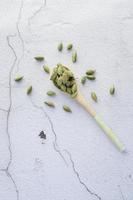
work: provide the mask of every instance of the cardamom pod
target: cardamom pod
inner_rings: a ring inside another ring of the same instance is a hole
[[[55,107],[54,103],[49,101],[46,101],[44,102],[47,106],[55,108],[53,107]]]
[[[72,93],[75,93],[77,91],[77,87],[76,82],[72,87]]]
[[[57,76],[57,71],[53,71],[52,76],[51,74],[50,80],[53,80],[54,81]]]
[[[55,92],[50,90],[50,91],[47,92],[47,95],[50,96],[55,96],[57,94]]]
[[[69,106],[65,105],[63,105],[63,107],[64,111],[68,112],[72,112],[72,111]]]
[[[73,52],[72,55],[72,61],[74,64],[77,60],[77,52]]]
[[[72,72],[67,70],[67,74],[69,77],[69,78],[73,77],[73,73]]]
[[[110,94],[113,95],[114,95],[115,91],[115,88],[113,84],[110,88]]]
[[[63,44],[61,42],[58,46],[58,51],[62,51],[63,47]]]
[[[44,59],[44,57],[42,56],[37,56],[33,58],[38,61],[43,61]]]
[[[71,94],[71,98],[75,98],[77,96],[78,92],[74,92],[76,93]]]
[[[63,84],[66,84],[69,78],[67,74],[64,73],[62,76],[63,82]]]
[[[72,44],[68,44],[67,46],[67,50],[71,50],[73,47],[73,45]]]
[[[49,67],[45,65],[43,68],[45,72],[49,74],[50,72],[50,71]]]
[[[81,79],[81,83],[84,85],[86,81],[86,76],[83,76]]]
[[[67,88],[67,93],[72,94],[72,92],[71,88]]]
[[[63,78],[61,77],[57,79],[57,82],[58,86],[61,86],[63,82]]]
[[[97,100],[97,96],[95,92],[91,92],[91,97],[96,103],[98,99]]]
[[[32,90],[32,86],[29,86],[27,89],[27,95],[31,94]]]
[[[61,85],[61,90],[64,92],[66,92],[66,88],[67,89],[65,85]]]
[[[60,66],[62,67],[62,64],[61,63],[57,63],[57,67],[61,67]]]
[[[58,68],[57,74],[58,72],[58,75],[62,75],[63,73],[62,67],[60,65]]]
[[[95,71],[96,70],[91,69],[86,71],[86,75],[94,75]]]
[[[87,77],[86,75],[87,79],[91,80],[95,80],[97,78],[93,75],[87,75]]]
[[[14,80],[17,82],[21,81],[23,78],[23,76],[16,76]]]

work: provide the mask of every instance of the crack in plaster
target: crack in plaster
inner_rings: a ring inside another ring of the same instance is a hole
[[[11,85],[12,73],[15,66],[17,60],[17,56],[14,49],[10,43],[10,38],[16,36],[14,35],[9,35],[5,38],[7,39],[7,43],[9,47],[13,53],[14,57],[14,59],[13,63],[9,72],[9,84],[8,82],[9,86],[9,107],[7,111],[6,129],[7,136],[8,138],[8,142],[9,156],[9,160],[6,168],[4,169],[0,169],[0,171],[1,171],[5,172],[8,177],[9,177],[12,182],[14,186],[14,188],[16,192],[16,199],[19,200],[19,192],[17,188],[17,186],[14,179],[13,178],[10,172],[9,173],[9,168],[11,164],[12,160],[12,155],[11,144],[11,140],[9,132],[9,118],[11,113],[12,101],[12,89]]]
[[[45,116],[48,120],[50,124],[51,128],[55,138],[55,141],[53,143],[54,150],[58,153],[63,160],[67,166],[68,168],[68,162],[67,164],[66,160],[63,155],[57,143],[57,135],[54,129],[54,126],[52,121],[50,117],[46,112],[43,107],[36,105],[31,99],[31,102],[34,108],[35,108],[42,111]],[[73,171],[74,173],[77,177],[79,181],[79,182],[85,189],[89,194],[94,196],[98,199],[101,200],[101,197],[97,194],[91,191],[87,186],[81,179],[79,174],[75,168],[75,164],[69,151],[68,150],[64,150],[68,155],[71,163],[72,165]]]
[[[86,184],[82,181],[78,172],[75,167],[75,165],[74,160],[73,160],[71,155],[69,151],[65,149],[64,150],[67,154],[68,155],[71,162],[74,174],[76,175],[79,182],[85,189],[89,194],[94,196],[98,199],[101,200],[101,198],[98,194],[91,191]]]
[[[12,182],[13,183],[16,194],[16,199],[19,200],[19,193],[15,180],[14,181],[13,177],[9,171],[9,169],[11,165],[12,161],[12,157],[11,140],[9,130],[9,120],[11,112],[12,104],[12,87],[11,83],[12,79],[12,73],[15,67],[17,60],[17,55],[13,47],[10,42],[10,38],[15,37],[16,35],[16,34],[14,35],[8,35],[6,38],[8,46],[11,50],[13,54],[14,58],[14,60],[9,72],[9,80],[8,84],[9,90],[9,106],[8,110],[2,109],[0,109],[2,111],[7,112],[6,127],[6,131],[8,139],[8,144],[9,156],[9,160],[6,168],[4,169],[0,169],[0,171],[1,171],[5,172],[8,177],[9,177]],[[19,11],[18,19],[16,25],[16,26],[18,33],[20,39],[22,43],[23,52],[21,57],[18,63],[19,65],[19,63],[23,57],[24,49],[24,43],[22,38],[21,35],[19,28],[19,24],[21,19],[23,4],[23,0],[21,2],[21,3]]]
[[[8,177],[9,177],[14,186],[14,187],[16,194],[17,200],[19,200],[19,192],[16,184],[10,172],[6,169],[0,169],[0,171],[5,173],[7,176]]]
[[[54,129],[53,123],[50,117],[43,108],[43,107],[36,105],[31,99],[31,102],[34,108],[41,110],[45,116],[47,118],[51,128],[52,132],[54,136],[54,138],[53,147],[57,154],[58,152],[59,155],[62,159],[66,165],[67,167],[68,165],[59,147],[57,141],[57,135]]]
[[[119,190],[122,198],[122,200],[126,200],[121,189],[120,185],[118,185]]]
[[[14,60],[10,70],[9,73],[9,84],[8,82],[9,88],[9,107],[7,111],[6,129],[6,132],[8,137],[8,141],[9,157],[9,161],[6,168],[1,170],[2,172],[3,170],[6,174],[11,180],[14,186],[14,188],[16,192],[16,196],[17,200],[19,200],[19,192],[16,184],[15,181],[12,176],[10,172],[9,171],[10,166],[12,162],[12,157],[11,140],[9,130],[9,120],[11,112],[12,104],[12,87],[11,83],[12,77],[12,73],[15,67],[17,60],[17,55],[13,47],[10,43],[10,39],[11,37],[15,37],[17,35],[9,35],[5,38],[7,39],[7,43],[12,52],[14,56]],[[21,41],[22,45],[22,55],[19,61],[18,62],[18,66],[20,62],[23,57],[24,51],[24,42],[21,36],[21,34],[19,28],[19,24],[21,19],[22,13],[23,4],[23,0],[21,2],[21,4],[19,10],[18,18],[17,21],[16,26],[18,33],[18,35]]]
[[[42,10],[46,7],[47,1],[46,0],[42,0],[42,2],[40,8],[35,11],[32,16],[28,18],[28,24],[29,30],[32,34],[31,25],[32,20],[37,16],[35,15],[38,15],[41,11]]]
[[[19,60],[18,59],[18,63],[16,71],[17,73],[19,71],[19,67],[20,63],[24,56],[24,41],[21,35],[21,32],[19,27],[22,16],[23,4],[23,0],[21,0],[21,3],[19,11],[18,18],[16,23],[17,33],[18,31],[18,36],[21,42],[22,48],[22,53]]]
[[[8,110],[1,108],[0,107],[0,111],[4,112],[8,112]]]

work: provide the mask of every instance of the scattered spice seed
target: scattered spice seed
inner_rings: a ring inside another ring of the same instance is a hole
[[[41,139],[45,139],[46,141],[46,133],[45,135],[44,131],[41,131],[39,135],[39,136]]]
[[[72,112],[72,110],[70,109],[71,108],[66,105],[63,105],[63,107],[64,111],[68,112]]]
[[[23,76],[16,76],[14,80],[17,82],[21,81],[23,78]]]
[[[87,75],[87,77],[86,75],[87,79],[91,80],[95,80],[97,78],[93,75]]]
[[[32,86],[29,86],[27,90],[27,95],[31,94],[32,90]]]
[[[55,107],[54,103],[49,101],[46,101],[44,102],[47,106],[55,108],[53,107]]]
[[[68,44],[67,46],[67,50],[71,50],[73,47],[73,45],[72,44]]]
[[[48,91],[47,94],[49,96],[55,96],[57,94],[53,91]]]
[[[45,65],[43,68],[45,72],[49,74],[50,72],[50,71],[49,67]]]
[[[63,44],[61,42],[58,46],[58,51],[62,51],[63,47]]]
[[[113,84],[110,89],[110,94],[113,95],[114,95],[115,91],[115,88]]]
[[[38,61],[43,61],[44,59],[44,57],[42,56],[37,56],[33,58]]]
[[[86,81],[86,76],[83,76],[81,79],[81,83],[84,85]]]
[[[96,103],[97,101],[97,96],[95,92],[91,92],[91,97]]]
[[[72,53],[72,61],[74,64],[77,60],[77,52],[76,51]]]
[[[86,71],[86,75],[94,75],[95,71],[96,70],[91,69]]]

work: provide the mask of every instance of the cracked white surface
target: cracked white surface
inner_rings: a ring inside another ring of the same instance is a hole
[[[84,0],[80,1],[74,0],[11,0],[13,1],[5,0],[0,2],[0,52],[1,56],[0,61],[0,138],[0,200],[71,200],[75,199],[80,200],[94,200],[98,199],[107,200],[132,200],[133,196],[133,136],[132,131],[133,127],[132,123],[133,119],[133,90],[132,86],[133,68],[133,4],[132,0]],[[90,91],[94,90],[98,93],[99,100],[98,104],[91,102],[95,108],[113,128],[125,144],[128,152],[124,154],[119,153],[109,141],[88,114],[72,100],[57,90],[48,79],[48,75],[43,72],[42,64],[34,61],[33,57],[40,54],[44,55],[46,59],[45,63],[52,67],[59,61],[70,66],[75,73],[76,77],[80,77],[86,70],[89,66],[93,66],[97,72],[97,79],[94,83],[88,82],[84,87],[80,86],[86,98],[91,101],[90,96]],[[72,41],[78,53],[78,60],[77,64],[72,64],[70,54],[64,49],[62,54],[57,51],[57,46],[60,41],[66,44]],[[56,109],[49,109],[43,103],[44,100],[49,99],[45,94],[48,89],[53,89],[57,92],[57,96],[54,100],[56,105]],[[116,93],[115,97],[108,96],[108,88],[114,83],[116,86]],[[74,113],[70,114],[62,112],[62,104],[66,104],[70,105]],[[24,80],[20,83],[14,83],[14,77],[17,73],[24,75]],[[42,141],[38,136],[43,129],[48,137],[42,145]],[[33,92],[30,98],[25,93],[28,85],[33,85]]]

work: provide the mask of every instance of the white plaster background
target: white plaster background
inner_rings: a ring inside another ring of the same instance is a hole
[[[0,3],[0,114],[0,200],[94,200],[98,199],[107,200],[133,200],[133,0],[49,0],[45,1],[37,0],[1,0]],[[34,61],[33,57],[39,54],[44,55],[46,59],[45,63],[52,67],[59,62],[69,65],[78,78],[91,66],[97,70],[97,80],[93,83],[88,81],[86,85],[81,88],[85,96],[113,129],[125,144],[127,149],[127,154],[122,154],[116,150],[92,119],[80,106],[56,89],[49,80],[48,74],[43,73],[42,64]],[[62,40],[65,46],[71,41],[78,53],[78,61],[75,65],[71,63],[71,55],[64,49],[62,54],[57,51],[57,45]],[[49,109],[43,104],[44,100],[49,99],[46,95],[47,89],[52,89],[56,91],[58,96],[53,99],[56,105],[56,109]],[[97,104],[91,101],[90,96],[90,90],[95,90],[99,98],[99,102]],[[116,86],[116,93],[115,97],[111,97],[108,93],[108,88],[114,83]],[[69,114],[62,111],[62,104],[70,105],[74,113]],[[43,145],[38,135],[41,130],[45,131],[47,135],[47,139]],[[24,75],[24,80],[20,83],[14,83],[14,77],[17,73]],[[31,97],[27,97],[25,90],[29,84],[32,84],[33,90]]]

